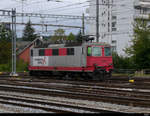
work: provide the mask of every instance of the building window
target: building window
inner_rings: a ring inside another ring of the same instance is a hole
[[[112,52],[116,52],[117,51],[116,46],[112,46]]]
[[[59,54],[59,49],[52,49],[52,55],[54,56],[58,56]]]
[[[116,40],[112,40],[112,44],[116,44],[117,43]]]
[[[116,22],[112,22],[112,26],[113,28],[116,27]]]
[[[116,20],[117,18],[117,16],[112,16],[112,20]]]
[[[39,56],[45,56],[45,50],[44,49],[40,49],[39,52]]]
[[[67,48],[67,55],[74,55],[74,48]]]
[[[101,2],[103,2],[104,5],[106,2],[105,0]]]
[[[117,31],[117,28],[112,28],[112,31]]]
[[[110,32],[110,23],[108,23],[108,32]]]
[[[33,50],[31,50],[31,58],[33,55]]]

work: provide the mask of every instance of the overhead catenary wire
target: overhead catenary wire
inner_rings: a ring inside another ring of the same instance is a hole
[[[29,0],[25,0],[27,1],[23,3],[27,5],[24,6],[24,8],[27,8],[29,6],[34,6],[32,5],[43,3],[43,0],[38,1],[36,0],[35,1],[31,0],[30,1],[30,3],[28,3]],[[6,7],[2,9],[10,9],[13,5],[13,8],[17,8],[16,9],[23,6],[21,5],[23,4],[19,5],[15,5],[15,7],[12,3],[10,7]],[[57,2],[57,0],[49,0],[52,2]],[[30,9],[29,7],[28,10]],[[46,1],[47,0],[45,0],[45,1]],[[19,1],[18,0],[18,2],[19,2]],[[34,2],[31,2],[32,1]],[[64,2],[64,1],[63,0],[63,2]]]
[[[91,5],[86,5],[84,7],[87,7]],[[72,10],[72,8],[71,8],[68,11]],[[103,4],[99,4],[99,5],[103,5]],[[79,6],[79,5],[75,5],[75,6]],[[81,6],[81,9],[83,6]],[[75,9],[79,7],[76,7]],[[126,12],[126,11],[123,11],[123,12]],[[118,14],[121,14],[118,12]],[[121,19],[121,20],[124,20],[124,19]],[[81,4],[84,5],[84,4]],[[117,19],[118,20],[118,18]],[[59,10],[58,10],[59,11]],[[63,11],[63,10],[62,11]],[[128,11],[128,10],[127,10]],[[67,19],[66,19],[67,20]],[[69,19],[68,19],[69,20]],[[59,20],[58,20],[59,21]]]

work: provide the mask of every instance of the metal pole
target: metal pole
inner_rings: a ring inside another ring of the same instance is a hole
[[[16,9],[14,9],[14,71],[16,75]]]
[[[23,16],[24,10],[24,1],[26,0],[21,0],[22,4],[22,24],[24,21],[24,14]]]
[[[99,0],[96,0],[96,42],[99,42]]]
[[[18,76],[18,74],[16,72],[16,9],[12,9],[12,71],[11,76]]]
[[[14,31],[13,33],[14,29],[14,19],[12,14],[12,71],[11,75],[15,74],[14,73]],[[12,11],[13,13],[13,8]]]
[[[83,12],[82,24],[82,33],[84,37],[85,33],[85,22],[84,19],[85,21],[85,16]]]

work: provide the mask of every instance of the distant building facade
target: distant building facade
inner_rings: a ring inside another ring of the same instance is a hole
[[[150,0],[99,0],[99,32],[100,36],[99,41],[102,42],[106,42],[112,45],[113,51],[117,52],[120,55],[125,55],[124,49],[130,46],[131,45],[131,41],[133,38],[133,34],[134,34],[133,30],[133,26],[135,19],[139,18],[141,19],[148,20],[149,22],[150,18]],[[92,16],[96,17],[96,0],[90,0],[89,15]],[[91,35],[96,35],[96,20],[95,22],[94,20],[89,22],[90,24],[90,26],[88,34]]]

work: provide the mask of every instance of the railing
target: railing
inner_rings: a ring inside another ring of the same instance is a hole
[[[140,4],[140,0],[134,0],[134,6],[139,6]]]
[[[148,14],[140,14],[138,13],[134,15],[134,19],[141,19],[150,20],[150,15]]]
[[[150,77],[150,69],[137,70],[135,69],[114,69],[113,74],[114,75],[122,76],[120,75],[124,76],[122,75],[126,76],[130,76],[143,77]]]

